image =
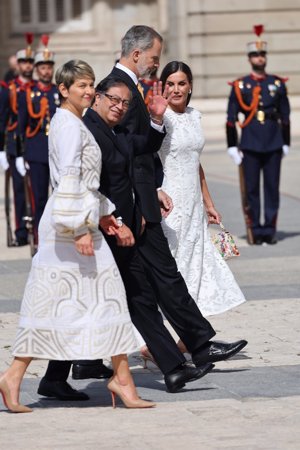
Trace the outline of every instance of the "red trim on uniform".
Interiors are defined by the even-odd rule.
[[[151,86],[149,87],[153,86],[154,82],[157,82],[158,84],[159,80],[159,79],[152,80],[146,79],[140,79],[139,81],[147,85],[147,86]]]
[[[261,81],[266,79],[267,75],[268,74],[260,75],[259,75],[252,73],[250,74],[250,78],[256,81]]]
[[[33,87],[34,86],[36,82],[34,80],[26,81],[28,82],[24,82],[19,78],[21,77],[18,77],[11,81],[13,82],[19,87],[23,90],[24,88],[24,90],[29,87]]]
[[[46,92],[50,91],[53,85],[52,84],[51,82],[49,85],[47,85],[41,84],[39,80],[37,83],[37,87],[41,90],[39,91]]]
[[[277,78],[284,83],[286,83],[289,79],[289,77],[281,77],[277,75],[271,75]]]

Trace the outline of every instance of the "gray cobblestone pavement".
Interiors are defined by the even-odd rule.
[[[150,449],[177,450],[185,448],[216,450],[223,449],[290,450],[299,448],[300,398],[299,370],[300,366],[299,330],[300,290],[300,185],[299,181],[300,141],[296,138],[293,149],[283,163],[281,190],[282,194],[278,230],[279,243],[274,246],[247,246],[239,199],[237,170],[221,148],[224,144],[218,140],[208,142],[202,161],[217,208],[221,211],[225,225],[235,235],[242,255],[228,262],[248,301],[234,310],[210,318],[220,340],[248,339],[249,343],[242,353],[231,360],[217,364],[214,370],[204,378],[188,385],[179,394],[166,393],[161,373],[150,363],[148,369],[144,369],[138,354],[130,355],[130,363],[140,396],[158,402],[154,410],[127,410],[122,407],[112,410],[108,392],[103,381],[90,380],[71,382],[74,387],[84,390],[91,396],[90,401],[73,403],[44,399],[35,392],[48,362],[33,361],[22,386],[22,401],[35,408],[33,414],[15,415],[7,413],[0,398],[0,449],[104,449]],[[29,248],[6,249],[3,207],[3,198],[0,197],[0,371],[5,369],[11,360],[10,347],[14,337],[22,294],[30,266]],[[4,176],[0,175],[0,187]]]

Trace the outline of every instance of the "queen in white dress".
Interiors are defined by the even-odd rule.
[[[171,213],[163,221],[162,225],[172,253],[176,260],[178,268],[186,282],[189,291],[204,316],[214,315],[228,310],[244,302],[245,298],[234,278],[233,274],[212,243],[208,232],[206,214],[210,223],[219,223],[221,218],[214,206],[208,190],[203,169],[200,163],[200,158],[204,143],[204,138],[201,125],[201,114],[196,110],[187,106],[191,96],[192,82],[192,74],[190,68],[182,62],[173,61],[164,68],[161,75],[163,86],[168,85],[170,97],[169,106],[164,116],[164,122],[167,133],[159,152],[163,167],[164,175],[162,189],[172,198],[174,207]]]
[[[56,80],[63,103],[52,118],[49,136],[49,158],[52,192],[39,225],[39,248],[34,258],[22,301],[19,324],[13,348],[14,359],[10,367],[0,378],[0,392],[8,409],[14,412],[31,412],[30,408],[19,404],[19,388],[27,367],[33,358],[60,360],[95,359],[111,356],[115,375],[107,384],[113,398],[117,394],[128,407],[150,407],[155,405],[139,398],[129,371],[126,353],[136,351],[140,347],[129,314],[123,282],[112,254],[99,228],[99,220],[103,229],[112,234],[119,232],[117,222],[111,214],[116,207],[98,191],[101,171],[101,151],[93,136],[82,121],[82,112],[90,105],[94,95],[94,74],[92,68],[83,61],[72,60],[56,71]]]

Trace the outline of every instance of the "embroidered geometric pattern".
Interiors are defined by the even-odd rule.
[[[92,135],[80,119],[67,110],[58,109],[51,121],[49,140],[49,156],[51,180],[54,190],[48,201],[39,225],[39,248],[33,260],[22,303],[19,326],[13,349],[14,356],[30,356],[37,358],[62,360],[85,359],[96,359],[136,351],[140,346],[139,336],[133,326],[129,315],[124,286],[120,274],[108,245],[98,227],[100,216],[113,213],[115,207],[109,200],[98,192],[101,169],[101,152]],[[81,255],[75,248],[74,236],[88,232],[92,232],[95,256]]]

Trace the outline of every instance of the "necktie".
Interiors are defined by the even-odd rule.
[[[142,86],[140,82],[137,83],[137,88],[143,99],[144,99],[144,91]]]

